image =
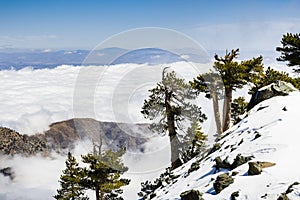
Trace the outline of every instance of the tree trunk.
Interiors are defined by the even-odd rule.
[[[175,117],[173,111],[172,113],[171,100],[171,92],[166,92],[166,97],[165,102],[167,118],[168,130],[170,143],[171,149],[171,168],[174,169],[182,165],[182,163],[179,156],[179,140],[177,136],[175,125]]]
[[[96,200],[101,200],[100,197],[100,190],[99,186],[96,186],[95,188],[96,196]]]
[[[221,117],[220,116],[219,105],[218,100],[217,93],[215,89],[212,89],[211,94],[212,96],[213,106],[215,118],[215,121],[217,130],[218,138],[222,133],[223,131],[222,130]]]
[[[104,192],[100,192],[100,200],[104,200]]]
[[[223,132],[224,132],[230,128],[231,112],[232,95],[232,93],[233,89],[231,88],[225,88],[225,96],[224,100],[223,115]]]

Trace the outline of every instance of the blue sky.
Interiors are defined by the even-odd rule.
[[[240,47],[249,50],[272,50],[280,41],[282,34],[288,32],[300,32],[300,0],[243,0],[239,1],[229,0],[224,1],[200,0],[134,0],[130,1],[112,0],[42,0],[18,0],[0,1],[0,47],[25,48],[54,48],[58,49],[75,48],[91,49],[110,36],[129,29],[147,27],[159,27],[173,29],[188,35],[194,39],[207,49],[219,49]]]

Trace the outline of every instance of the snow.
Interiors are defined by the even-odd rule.
[[[211,200],[230,199],[230,195],[235,191],[239,191],[239,195],[238,199],[266,199],[273,200],[278,198],[281,193],[285,192],[292,183],[300,181],[300,172],[299,168],[300,158],[298,154],[300,150],[299,142],[300,136],[298,132],[298,128],[300,108],[298,104],[300,100],[300,92],[294,92],[287,96],[281,96],[272,98],[262,102],[249,111],[248,116],[239,123],[223,134],[230,132],[230,134],[218,142],[223,145],[221,149],[207,156],[207,158],[200,162],[200,169],[193,172],[185,178],[184,177],[191,165],[197,158],[192,160],[173,173],[181,175],[177,182],[156,191],[157,197],[153,199],[178,199],[181,192],[191,189],[196,189],[203,193],[204,200]],[[253,176],[247,176],[248,164],[246,163],[232,170],[238,172],[234,179],[234,183],[230,185],[218,194],[215,194],[213,187],[213,181],[219,175],[228,170],[222,170],[214,174],[214,158],[218,156],[224,159],[228,156],[230,164],[239,152],[243,156],[254,156],[253,161],[266,161],[276,163],[276,165],[268,168],[264,168],[262,174]],[[291,199],[300,199],[300,186],[294,186],[294,191],[287,196]],[[228,144],[238,148],[230,152],[232,148],[225,148]],[[261,137],[254,139],[257,132],[261,133]],[[244,142],[238,145],[242,138]],[[285,107],[287,111],[282,110]]]

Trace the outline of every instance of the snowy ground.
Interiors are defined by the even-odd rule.
[[[182,178],[196,158],[192,160],[174,173],[180,175],[177,182],[155,192],[157,195],[156,199],[178,199],[181,192],[191,189],[196,189],[203,193],[204,200],[212,200],[229,199],[232,192],[239,191],[239,195],[238,199],[267,199],[272,200],[277,199],[280,194],[286,191],[289,186],[296,181],[300,183],[300,169],[299,171],[300,158],[298,154],[300,150],[299,142],[300,136],[298,132],[299,126],[299,118],[300,108],[298,104],[300,100],[300,92],[294,92],[288,96],[272,98],[261,103],[255,107],[249,112],[249,116],[242,120],[241,122],[230,129],[231,134],[219,141],[220,144],[223,144],[221,149],[213,153],[206,159],[200,163],[200,169],[191,173],[187,178]],[[231,163],[238,153],[244,156],[254,156],[253,161],[266,161],[276,163],[275,166],[263,169],[262,175],[248,176],[248,165],[247,163],[233,170],[239,173],[234,177],[234,183],[217,195],[213,188],[213,180],[222,173],[226,172],[226,169],[214,174],[214,158],[219,156],[224,160],[228,155],[228,159]],[[291,199],[300,199],[300,189],[299,184],[294,191],[287,196]],[[238,149],[231,151],[231,148],[227,148],[229,144]],[[258,131],[261,135],[261,137],[254,139]],[[287,111],[282,110],[285,107]],[[242,144],[238,145],[243,140]]]

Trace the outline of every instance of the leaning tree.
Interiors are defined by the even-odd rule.
[[[162,81],[158,83],[155,88],[149,90],[150,94],[149,99],[145,100],[141,111],[145,118],[152,120],[154,122],[150,125],[150,129],[155,132],[162,134],[168,133],[171,149],[171,168],[174,169],[182,165],[182,161],[180,157],[180,150],[182,142],[179,140],[179,136],[178,129],[183,130],[184,128],[183,123],[187,121],[196,121],[203,122],[206,118],[205,114],[201,113],[201,108],[196,105],[191,103],[191,100],[195,99],[197,96],[196,92],[193,91],[192,87],[181,78],[176,77],[176,73],[174,71],[167,73],[167,68],[164,68],[162,75]]]

